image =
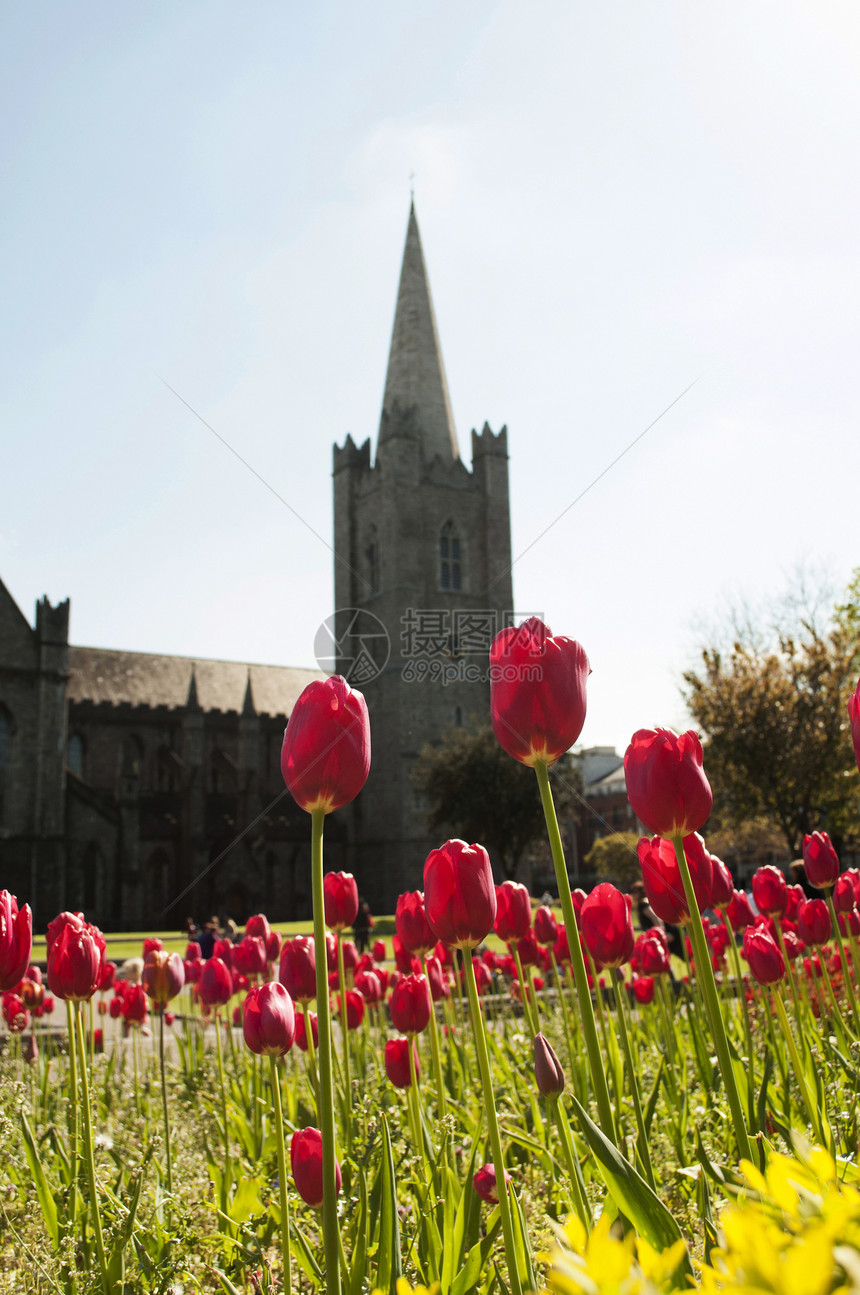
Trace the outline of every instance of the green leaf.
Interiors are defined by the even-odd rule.
[[[108,1261],[108,1277],[111,1284],[118,1287],[123,1277],[125,1251],[131,1240],[145,1177],[145,1173],[154,1151],[154,1145],[150,1142],[147,1146],[142,1160],[137,1172],[134,1188],[130,1199],[126,1202],[128,1213],[119,1232],[114,1241]]]
[[[59,1228],[57,1210],[39,1155],[35,1139],[25,1114],[21,1112],[21,1117],[24,1135],[25,1151],[45,1224],[49,1232],[54,1249],[59,1246]]]
[[[451,1295],[466,1295],[475,1289],[486,1266],[501,1225],[501,1215],[497,1206],[488,1218],[486,1236],[472,1246],[465,1263],[455,1279],[451,1289]]]
[[[661,1081],[664,1071],[664,1058],[661,1057],[659,1063],[654,1082],[651,1092],[649,1096],[644,1115],[644,1124],[647,1135],[650,1135],[651,1128],[658,1098]]]
[[[291,1228],[293,1235],[291,1246],[292,1252],[306,1276],[313,1282],[322,1283],[323,1274],[306,1237],[296,1223],[291,1220]]]
[[[682,1239],[680,1228],[671,1213],[636,1170],[602,1132],[575,1097],[571,1096],[583,1133],[596,1160],[602,1177],[618,1208],[655,1249],[662,1252]],[[675,1288],[687,1287],[686,1276],[693,1274],[686,1248],[684,1257],[674,1275]]]
[[[380,1185],[380,1216],[376,1287],[396,1295],[395,1285],[398,1277],[402,1276],[399,1219],[397,1207],[395,1171],[390,1133],[387,1118],[383,1113],[381,1120],[383,1135],[383,1149],[377,1180]]]
[[[353,1244],[352,1259],[349,1276],[349,1295],[361,1295],[366,1277],[368,1233],[368,1223],[367,1219],[368,1207],[366,1176],[362,1166],[358,1175],[358,1206],[353,1233],[355,1239]]]

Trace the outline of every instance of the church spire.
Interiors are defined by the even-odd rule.
[[[402,412],[414,406],[416,424],[422,439],[426,460],[438,455],[447,463],[460,457],[436,323],[418,227],[413,203],[410,210],[384,394],[380,443],[392,433],[395,401]]]

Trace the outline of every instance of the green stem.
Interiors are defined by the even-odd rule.
[[[447,1114],[447,1098],[442,1076],[441,1061],[435,1003],[431,1001],[431,1011],[429,1025],[429,1030],[432,1058],[437,1094],[438,1113],[440,1118],[444,1118]],[[430,983],[427,964],[427,955],[423,956],[424,973]]]
[[[216,1048],[223,1122],[225,1159],[224,1174],[222,1180],[222,1210],[226,1213],[227,1192],[231,1169],[228,1118],[225,1076],[224,1072],[220,1014],[216,1006],[214,1016],[216,1040]]]
[[[779,986],[776,984],[772,986],[772,1001],[775,1007],[796,1079],[812,1128],[825,1147],[832,1147],[832,1133],[828,1142],[818,1109],[807,1084],[801,1060]]]
[[[690,926],[696,966],[696,983],[700,988],[711,1023],[713,1039],[730,1108],[740,1155],[747,1160],[752,1160],[752,1151],[744,1118],[743,1109],[732,1066],[725,1026],[719,1002],[711,960],[690,873],[683,846],[683,838],[675,835],[672,840],[683,884],[690,917]]]
[[[533,1004],[530,1000],[529,989],[530,985],[525,979],[522,965],[516,942],[509,943],[509,949],[513,956],[516,968],[522,1006],[525,1020],[530,1036],[534,1038],[538,1031],[533,1012]]]
[[[167,1185],[168,1193],[172,1196],[173,1189],[171,1148],[165,1064],[164,1029],[164,1020],[166,1005],[161,1003],[159,1042],[161,1083],[166,1155]]]
[[[342,934],[337,932],[337,950],[339,993],[339,1011],[343,1048],[343,1059],[347,1147],[351,1149],[352,1143],[351,1116],[352,1110],[351,1070],[350,1063],[350,1032],[348,1027],[347,990],[345,975]]]
[[[534,766],[539,786],[568,941],[588,1056],[592,1086],[603,1131],[615,1143],[616,1135],[615,1124],[598,1037],[591,994],[588,988],[587,977],[575,916],[563,848],[552,796],[546,763],[539,761]]]
[[[574,1208],[587,1233],[591,1231],[592,1219],[583,1188],[581,1172],[573,1143],[572,1135],[564,1108],[559,1098],[548,1099],[553,1109],[568,1170]]]
[[[282,1284],[285,1294],[291,1290],[291,1267],[289,1234],[290,1230],[289,1207],[286,1160],[280,1083],[275,1055],[270,1055],[270,1073],[275,1121],[276,1145],[278,1160],[280,1208],[281,1214],[281,1242],[283,1271]]]
[[[319,1098],[319,1113],[322,1141],[323,1203],[322,1207],[323,1245],[326,1263],[325,1270],[327,1295],[340,1295],[341,1288],[336,1178],[336,1163],[331,1014],[330,1008],[326,950],[323,879],[323,844],[324,810],[312,810],[312,882],[319,1046],[318,1054]]]
[[[70,1000],[66,1000],[68,1040],[70,1093],[69,1125],[71,1152],[72,1216],[76,1211],[75,1199],[76,1197],[78,1174],[78,1096],[76,1031],[73,1005]]]
[[[523,1295],[523,1284],[517,1263],[512,1214],[499,1126],[494,1097],[487,1041],[470,951],[466,950],[463,958],[473,1029],[486,1110],[495,1171],[510,1286],[513,1295]]]
[[[847,958],[833,902],[832,888],[826,891],[826,899],[830,914],[834,937],[840,956],[842,977],[851,1011],[855,1036],[860,1037],[860,1015],[852,981],[852,971]]]
[[[636,1071],[626,1021],[626,1008],[617,970],[613,970],[611,975],[615,998],[618,1025],[627,1072],[627,1081],[632,1096],[638,1132],[638,1153],[648,1182],[653,1191],[657,1191],[650,1154]]]
[[[84,1132],[84,1152],[86,1160],[98,1259],[102,1282],[103,1291],[108,1295],[110,1288],[100,1214],[95,1167],[91,1109],[88,1077],[86,1063],[86,1049],[81,1004],[75,1003],[75,1013],[76,1039],[78,1048],[81,1072],[81,1089]]]

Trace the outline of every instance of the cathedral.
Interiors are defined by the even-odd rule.
[[[326,866],[355,872],[363,895],[376,912],[392,912],[398,892],[419,887],[426,853],[439,842],[428,838],[425,809],[411,782],[411,771],[421,748],[451,725],[485,721],[489,707],[488,649],[493,636],[513,616],[506,428],[471,433],[471,469],[460,456],[415,208],[409,216],[377,442],[334,445],[334,613],[315,644],[321,671],[72,646],[68,641],[69,603],[38,602],[32,627],[0,580],[0,885],[31,903],[38,930],[60,909],[84,910],[92,921],[109,930],[167,929],[214,914],[243,923],[251,912],[265,911],[277,922],[310,916],[309,821],[283,788],[279,748],[292,706],[307,682],[337,670],[365,693],[371,721],[372,765],[367,785],[352,805],[327,819]]]

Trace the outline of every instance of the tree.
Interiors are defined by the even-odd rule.
[[[638,837],[633,833],[615,833],[595,840],[584,861],[587,867],[596,873],[601,882],[609,882],[627,893],[635,882],[641,880],[641,869],[637,851]]]
[[[502,751],[489,724],[477,729],[459,727],[446,730],[439,744],[424,746],[413,772],[413,783],[428,803],[428,829],[484,845],[507,878],[513,878],[528,846],[545,835],[545,824],[535,773]],[[554,780],[554,796],[559,819],[570,819],[578,783],[578,771],[565,762],[561,775]]]
[[[734,828],[751,819],[763,819],[777,826],[792,858],[800,854],[805,833],[827,829],[838,848],[860,828],[856,777],[846,705],[860,665],[860,569],[839,602],[825,618],[801,588],[782,602],[781,621],[767,629],[747,621],[736,627],[737,635],[727,652],[712,644],[701,649],[701,669],[684,674],[686,705],[706,740],[705,767],[713,788],[717,824]]]

